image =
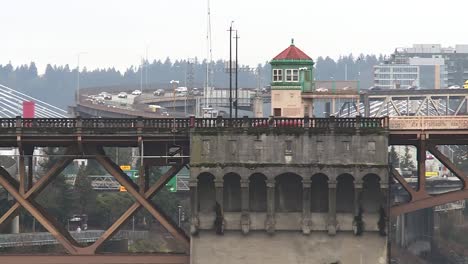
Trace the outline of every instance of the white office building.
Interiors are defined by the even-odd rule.
[[[374,86],[383,89],[407,89],[414,86],[426,89],[439,89],[447,87],[447,69],[445,65],[445,60],[437,55],[429,58],[395,56],[392,60],[386,63],[374,66]]]
[[[455,45],[455,47],[443,47],[439,44],[415,44],[411,47],[401,48],[397,48],[386,63],[374,67],[374,86],[382,88],[403,88],[411,86],[416,86],[429,89],[441,89],[456,85],[461,87],[468,78],[468,45]],[[401,76],[400,71],[410,71]],[[418,69],[416,72],[414,68]]]

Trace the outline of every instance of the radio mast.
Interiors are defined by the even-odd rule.
[[[210,0],[207,0],[207,37],[206,35],[207,41],[207,49],[206,70],[206,77],[204,93],[204,107],[208,107],[207,97],[208,89],[213,85],[211,79],[212,71],[211,67],[212,61],[212,50],[211,29],[211,19],[210,4]]]

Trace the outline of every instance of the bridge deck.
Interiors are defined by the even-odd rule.
[[[134,145],[139,136],[145,137],[146,141],[164,141],[170,139],[188,140],[188,135],[192,129],[208,129],[214,131],[221,129],[251,129],[260,131],[267,129],[307,129],[339,132],[351,129],[363,131],[377,129],[384,129],[389,131],[391,144],[419,138],[421,134],[445,144],[468,144],[468,117],[460,116],[421,116],[417,117],[411,116],[407,117],[361,118],[307,118],[240,118],[236,119],[222,118],[97,118],[76,118],[0,119],[0,146],[9,146],[18,141],[20,136],[22,142],[35,142],[44,145],[51,145],[55,142],[60,144],[76,142],[79,136],[81,141],[105,143],[115,145],[117,140],[119,145]]]

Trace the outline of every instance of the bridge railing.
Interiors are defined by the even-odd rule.
[[[468,118],[459,116],[399,116],[397,117],[391,117],[390,129],[395,130],[424,130],[451,129],[468,129]]]
[[[8,234],[0,234],[0,248],[12,247],[31,246],[38,246],[43,245],[58,244],[58,241],[50,233],[42,232],[36,233],[30,233]],[[80,232],[72,231],[70,233],[73,238],[79,243],[88,243],[93,242],[99,239],[105,231],[97,230],[92,230],[90,231],[84,231]],[[129,239],[133,240],[144,239],[148,239],[149,235],[149,231],[142,231],[120,230],[109,240],[118,240]]]
[[[145,130],[164,129],[178,130],[192,128],[258,128],[262,127],[277,128],[293,127],[294,128],[338,129],[377,128],[389,128],[389,121],[388,117],[378,118],[377,117],[369,118],[358,117],[354,118],[337,118],[333,117],[327,118],[277,118],[273,117],[267,118],[225,118],[221,117],[213,118],[197,118],[193,117],[187,118],[85,118],[23,118],[18,117],[14,119],[0,119],[0,130],[5,129],[34,129],[38,130],[45,129],[58,130],[76,129],[91,130],[89,131],[104,129],[132,130],[139,129]]]

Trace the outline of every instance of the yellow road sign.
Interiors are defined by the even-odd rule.
[[[126,171],[131,170],[131,166],[129,165],[121,165],[120,168],[121,170]]]
[[[426,171],[425,175],[427,176],[425,177],[435,177],[439,175],[440,174],[436,171]]]

